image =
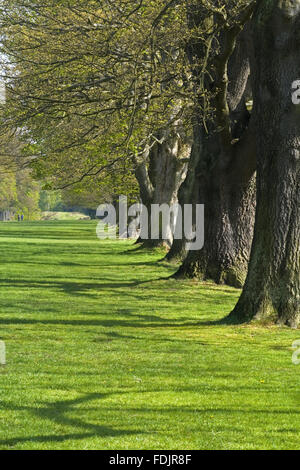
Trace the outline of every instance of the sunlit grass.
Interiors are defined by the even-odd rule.
[[[7,343],[7,366],[0,368],[0,449],[297,449],[300,443],[299,398],[300,367],[291,363],[293,341],[300,338],[300,333],[285,328],[254,326],[231,326],[217,322],[230,312],[241,292],[227,287],[168,279],[175,268],[159,262],[163,254],[139,251],[129,242],[104,242],[96,239],[94,222],[38,222],[1,224],[0,305],[0,338]]]

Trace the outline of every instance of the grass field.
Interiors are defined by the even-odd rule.
[[[238,290],[206,283],[201,285],[190,281],[181,282],[168,279],[174,269],[158,261],[163,256],[159,253],[141,253],[129,242],[99,241],[95,235],[95,222],[72,222],[0,223],[1,262],[0,267],[0,339],[5,341],[7,349],[7,366],[0,368],[0,449],[295,449],[300,447],[299,391],[300,367],[291,363],[293,341],[300,338],[300,332],[278,327],[248,326],[231,326],[219,322],[233,307],[239,295]]]
[[[45,221],[71,221],[84,220],[88,220],[91,218],[80,212],[67,212],[43,211],[41,215],[41,219]]]

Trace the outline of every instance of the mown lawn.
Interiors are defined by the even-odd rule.
[[[248,326],[230,326],[219,322],[233,307],[239,295],[237,290],[208,283],[200,285],[190,281],[181,282],[168,279],[174,269],[157,261],[163,256],[159,253],[141,253],[129,242],[106,242],[96,239],[94,222],[0,223],[1,260],[0,267],[0,339],[5,341],[7,349],[7,366],[0,368],[0,449],[297,449],[300,444],[299,395],[300,367],[292,364],[292,342],[300,338],[300,332],[278,327]]]

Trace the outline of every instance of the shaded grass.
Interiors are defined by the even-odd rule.
[[[8,365],[0,370],[0,449],[284,449],[299,448],[299,369],[291,363],[291,343],[299,337],[299,332],[277,327],[225,325],[221,321],[231,310],[238,298],[240,291],[226,287],[169,279],[175,268],[159,262],[163,253],[137,251],[130,242],[99,242],[95,235],[95,222],[48,222],[0,224],[1,248],[0,281],[0,338],[6,342]]]

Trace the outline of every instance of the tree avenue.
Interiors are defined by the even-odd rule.
[[[115,185],[136,180],[141,201],[148,209],[153,204],[205,204],[205,244],[203,250],[186,252],[186,240],[165,239],[140,241],[143,248],[165,244],[170,250],[166,257],[168,261],[180,260],[181,265],[175,276],[207,280],[244,288],[241,297],[229,319],[241,322],[257,319],[266,319],[297,327],[300,321],[299,302],[300,265],[299,190],[300,118],[299,104],[300,62],[300,0],[229,0],[156,0],[102,1],[4,0],[0,6],[2,74],[6,87],[7,100],[1,111],[1,133],[17,132],[22,143],[19,158],[26,158],[37,175],[47,179],[52,187],[70,188],[74,185],[89,186],[89,181],[101,178]]]

